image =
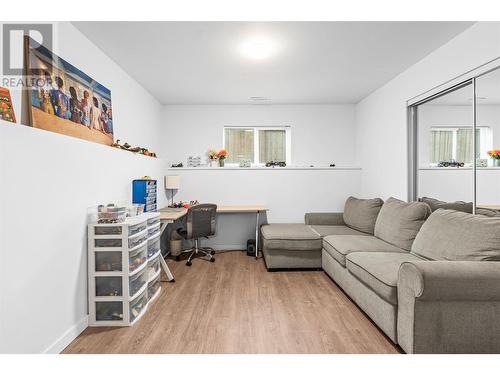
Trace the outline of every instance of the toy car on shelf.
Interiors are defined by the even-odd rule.
[[[466,165],[462,162],[459,162],[453,159],[446,161],[440,161],[437,166],[440,167],[455,167],[460,168],[458,167],[463,167]]]
[[[282,167],[286,167],[286,162],[280,161],[270,161],[265,164],[266,167],[276,167],[274,166]]]

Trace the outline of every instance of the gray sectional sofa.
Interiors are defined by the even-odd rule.
[[[500,353],[500,219],[440,208],[433,211],[427,202],[404,202],[390,197],[385,203],[378,199],[362,200],[351,197],[346,202],[344,213],[306,213],[305,224],[271,224],[262,227],[263,250],[267,268],[322,268],[380,328],[390,339],[408,353]]]

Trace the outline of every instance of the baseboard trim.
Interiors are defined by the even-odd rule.
[[[227,250],[246,250],[246,246],[241,244],[235,244],[231,245],[223,244],[213,244],[209,245],[206,245],[211,247],[215,250],[222,250],[220,251]]]
[[[73,326],[69,328],[66,332],[53,343],[45,349],[42,353],[45,354],[58,354],[62,352],[80,333],[88,327],[88,323],[89,319],[88,315],[83,318]]]

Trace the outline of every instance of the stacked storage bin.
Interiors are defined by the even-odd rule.
[[[147,272],[148,288],[147,286],[148,303],[153,301],[159,294],[161,290],[160,281],[161,272],[160,263],[161,252],[160,243],[161,230],[160,229],[160,213],[146,213],[142,215],[147,218],[147,226],[148,234],[147,247],[148,267]]]
[[[143,315],[146,310],[148,300],[147,296],[148,276],[148,237],[147,218],[142,215],[126,219],[124,223],[100,224],[88,224],[89,305],[90,321],[91,326],[115,325],[125,326],[133,324]]]
[[[157,209],[157,180],[140,180],[133,180],[132,193],[132,200],[134,204],[144,204],[145,206],[144,212],[155,212]]]

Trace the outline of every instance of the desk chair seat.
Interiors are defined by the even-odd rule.
[[[187,267],[192,265],[192,259],[196,254],[201,253],[208,257],[209,262],[213,262],[216,260],[213,256],[215,253],[215,249],[208,247],[201,247],[199,243],[200,238],[208,238],[211,236],[215,235],[216,225],[216,216],[217,206],[214,204],[198,204],[189,208],[186,217],[186,224],[184,228],[178,228],[177,233],[184,239],[194,241],[193,246],[189,249],[182,251],[182,253],[190,253],[189,257],[186,263]]]

